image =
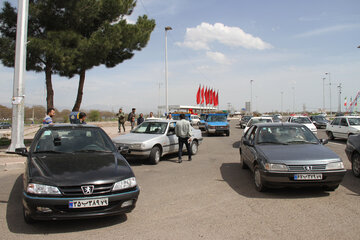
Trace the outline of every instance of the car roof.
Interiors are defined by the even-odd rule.
[[[71,128],[69,127],[74,128],[82,129],[89,128],[99,128],[98,126],[85,124],[52,124],[50,125],[43,125],[42,128],[56,129],[61,128]]]
[[[279,123],[281,122],[277,122],[275,123],[258,123],[254,124],[255,126],[262,127],[275,127],[273,126],[277,127],[281,126],[285,127],[298,126],[296,127],[303,126],[305,125],[303,124],[295,123],[283,122]]]
[[[348,115],[344,116],[338,116],[334,118],[360,118],[360,116],[356,116],[355,114],[355,116]]]
[[[272,117],[271,117],[265,116],[267,117],[253,117],[250,119],[272,119]]]

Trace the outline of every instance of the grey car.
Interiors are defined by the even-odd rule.
[[[240,153],[240,164],[242,168],[249,168],[253,173],[254,181],[256,190],[263,191],[268,187],[301,186],[323,186],[325,190],[332,191],[338,187],[346,172],[342,161],[338,155],[326,147],[327,140],[319,140],[305,125],[293,123],[275,123],[269,124],[265,123],[263,124],[256,124],[251,127],[242,138],[239,149]]]
[[[148,158],[152,164],[157,164],[160,160],[161,157],[167,154],[178,152],[178,138],[175,134],[175,129],[176,121],[172,120],[147,120],[127,134],[116,137],[112,139],[114,143],[121,151],[122,155],[127,156],[141,158]],[[201,143],[203,139],[200,130],[192,128],[193,138],[192,136],[191,146],[192,154],[195,155],[198,151],[198,147]]]

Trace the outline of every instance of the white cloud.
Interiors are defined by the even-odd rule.
[[[209,51],[206,53],[207,57],[208,57],[214,61],[220,64],[229,64],[230,62],[225,55],[219,52],[213,52]]]
[[[299,38],[316,36],[325,34],[333,32],[336,32],[348,30],[352,30],[360,28],[360,24],[345,24],[341,25],[337,25],[323,28],[313,30],[303,33],[295,35],[295,38]]]
[[[210,24],[204,22],[194,28],[187,28],[184,42],[180,43],[177,43],[177,45],[187,47],[196,50],[210,50],[209,44],[213,42],[218,42],[224,45],[234,47],[242,47],[248,49],[255,49],[262,50],[272,48],[270,44],[265,42],[261,39],[259,37],[255,37],[248,33],[244,32],[241,28],[237,27],[230,27],[220,23]]]

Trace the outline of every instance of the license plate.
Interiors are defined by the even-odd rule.
[[[92,199],[74,200],[70,200],[69,203],[69,208],[88,208],[95,207],[108,206],[108,198],[100,198],[96,199]]]
[[[322,174],[298,174],[294,175],[294,180],[321,180],[322,178]]]

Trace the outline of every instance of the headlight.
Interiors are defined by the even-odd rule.
[[[340,169],[344,169],[344,167],[343,162],[332,162],[334,163],[330,163],[326,165],[326,170],[333,170]]]
[[[28,183],[27,190],[25,190],[29,193],[33,194],[46,195],[61,195],[61,193],[57,187],[45,185],[40,184],[30,183],[29,185]]]
[[[141,143],[137,144],[131,144],[131,148],[134,149],[139,149],[144,148],[144,144],[139,144]]]
[[[125,189],[135,187],[137,185],[135,177],[131,177],[133,178],[129,178],[115,183],[113,188],[112,191],[116,191]]]
[[[271,171],[288,171],[288,167],[286,165],[282,164],[276,164],[266,163],[265,165],[265,169]]]

